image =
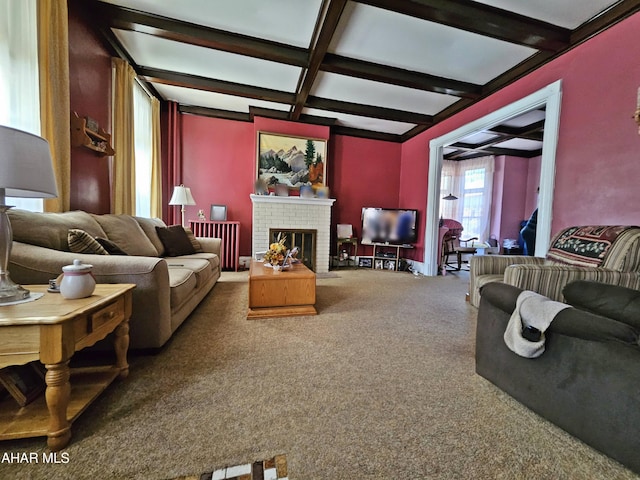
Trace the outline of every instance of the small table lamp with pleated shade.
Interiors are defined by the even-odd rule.
[[[185,187],[182,183],[181,185],[175,187],[171,198],[168,205],[181,205],[181,214],[182,226],[185,226],[184,218],[185,214],[185,205],[197,205],[192,195],[189,187]]]
[[[19,130],[4,126],[0,126],[0,304],[22,300],[29,297],[29,291],[14,283],[10,278],[8,270],[8,264],[12,247],[13,237],[11,226],[7,213],[11,206],[6,206],[6,196],[25,198],[53,198],[57,196],[57,189],[50,151],[49,143],[41,137]]]

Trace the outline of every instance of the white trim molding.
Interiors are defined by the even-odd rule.
[[[530,95],[442,136],[430,140],[430,159],[428,177],[428,201],[426,210],[427,218],[425,232],[424,275],[435,276],[438,272],[438,230],[440,199],[440,182],[444,147],[454,143],[464,137],[499,124],[509,119],[546,105],[546,117],[543,138],[536,244],[535,256],[544,256],[549,248],[551,237],[552,210],[555,175],[555,160],[559,129],[562,89],[562,81],[559,80]]]

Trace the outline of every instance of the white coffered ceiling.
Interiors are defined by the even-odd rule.
[[[640,10],[638,1],[584,0],[448,0],[215,0],[87,0],[83,5],[116,53],[130,61],[143,81],[163,99],[176,101],[183,112],[249,121],[256,115],[330,125],[334,133],[397,141],[403,141],[463,109],[611,25]],[[499,148],[537,149],[536,138],[519,139],[512,131]],[[545,112],[536,113],[510,128],[533,126]]]

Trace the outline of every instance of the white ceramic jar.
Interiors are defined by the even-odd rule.
[[[92,273],[93,266],[89,264],[83,264],[81,260],[75,259],[72,265],[67,265],[62,268],[63,272],[62,280],[59,286],[60,292],[62,296],[68,299],[77,299],[91,296],[95,289],[96,283]]]

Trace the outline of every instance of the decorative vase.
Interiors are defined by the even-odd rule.
[[[282,268],[282,266],[280,265],[273,265],[273,270],[274,274],[279,274],[281,272]]]
[[[65,298],[70,299],[77,299],[91,296],[95,288],[96,284],[95,280],[92,274],[92,265],[82,263],[80,259],[75,259],[72,265],[62,266],[63,276],[59,286],[61,295]]]

